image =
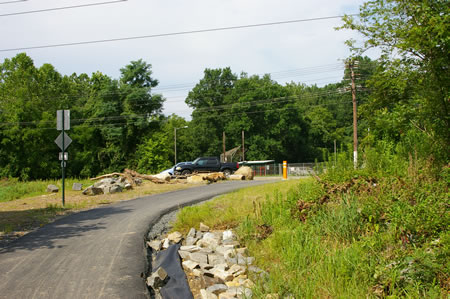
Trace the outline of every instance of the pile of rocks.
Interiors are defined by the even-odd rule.
[[[85,195],[111,194],[114,193],[122,192],[123,190],[127,190],[132,189],[132,184],[126,178],[122,177],[115,177],[117,178],[111,177],[113,178],[107,178],[103,179],[88,187],[82,192]],[[134,184],[138,185],[142,184],[142,179],[134,178]]]
[[[163,250],[173,244],[183,242],[178,252],[192,292],[195,298],[209,299],[220,298],[218,299],[237,298],[251,298],[252,294],[251,287],[255,284],[247,277],[251,273],[261,275],[265,275],[264,271],[252,265],[254,261],[254,257],[247,257],[247,248],[241,248],[235,234],[231,230],[219,231],[211,231],[205,224],[200,224],[200,228],[197,232],[196,228],[191,228],[185,239],[181,233],[177,232],[170,234],[165,238],[161,240],[158,239],[147,242],[147,245],[155,251]],[[147,284],[151,287],[158,293],[158,288],[161,284],[155,285],[155,275],[160,275],[155,273],[147,279]],[[162,279],[156,279],[158,283]]]

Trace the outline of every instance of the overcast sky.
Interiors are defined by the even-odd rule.
[[[153,66],[153,75],[161,83],[155,92],[162,93],[167,99],[164,114],[175,113],[189,119],[191,111],[184,103],[185,96],[193,85],[201,79],[205,68],[229,67],[238,74],[244,71],[251,75],[256,74],[273,73],[273,78],[282,84],[291,81],[322,85],[338,81],[342,78],[343,68],[337,64],[350,54],[343,41],[350,38],[359,38],[354,32],[333,30],[342,23],[339,19],[326,20],[195,34],[152,38],[105,43],[29,50],[24,51],[34,60],[37,67],[50,62],[62,74],[102,72],[114,78],[120,77],[120,69],[131,61],[141,58]],[[0,16],[0,50],[12,48],[147,35],[233,26],[332,16],[357,13],[362,0],[318,0],[314,1],[294,0],[196,0],[189,1],[173,0],[164,1],[142,0],[129,0],[111,4],[12,16]],[[110,0],[31,0],[2,4],[14,0],[0,0],[0,15],[26,11],[105,2]],[[0,52],[0,61],[14,56],[21,51]]]

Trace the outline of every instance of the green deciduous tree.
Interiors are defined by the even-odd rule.
[[[373,47],[381,49],[383,54],[376,75],[369,83],[372,93],[368,105],[360,109],[366,110],[366,117],[371,123],[371,128],[396,140],[409,136],[420,136],[418,140],[414,140],[410,146],[428,143],[430,152],[444,159],[448,158],[446,152],[450,144],[449,123],[449,55],[450,7],[446,1],[436,0],[423,1],[415,0],[410,1],[402,0],[375,0],[366,2],[360,9],[360,18],[344,17],[344,28],[356,30],[365,37],[363,46],[358,47],[355,43],[351,43],[352,49],[359,53]]]
[[[119,171],[128,166],[137,166],[135,156],[138,145],[147,141],[154,133],[159,131],[162,105],[164,100],[162,96],[152,94],[151,89],[157,85],[158,81],[152,78],[151,65],[140,60],[133,61],[121,70],[121,77],[118,81],[99,72],[93,73],[91,77],[85,74],[66,76],[59,74],[51,64],[45,64],[37,68],[30,57],[23,53],[0,63],[0,176],[11,176],[23,179],[54,178],[60,176],[59,150],[53,141],[60,132],[55,130],[56,109],[71,109],[71,129],[68,133],[74,141],[68,149],[70,155],[67,171],[68,176],[93,176],[101,172]]]

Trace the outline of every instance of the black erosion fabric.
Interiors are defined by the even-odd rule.
[[[166,271],[169,277],[167,284],[160,289],[160,293],[164,299],[193,299],[193,296],[191,292],[187,281],[186,276],[182,268],[180,258],[178,252],[181,244],[174,244],[167,249],[158,253],[156,257],[155,263],[152,269],[157,270],[160,266]]]

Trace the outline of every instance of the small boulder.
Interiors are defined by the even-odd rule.
[[[198,246],[192,245],[187,246],[187,245],[185,246],[181,246],[179,250],[184,251],[190,252],[190,253],[194,252],[198,252],[198,251],[202,250],[202,248]]]
[[[230,281],[231,281],[235,278],[234,277],[230,272],[222,270],[223,269],[214,268],[209,271],[215,276],[213,277],[215,277],[219,278],[225,282]]]
[[[102,185],[98,187],[101,188],[104,195],[105,194],[109,194],[110,192],[111,186],[107,185]]]
[[[209,264],[213,265],[217,265],[222,264],[226,262],[224,257],[223,255],[215,254],[211,254],[207,256],[209,257],[208,258]]]
[[[121,186],[117,184],[118,185],[114,185],[110,187],[109,191],[111,194],[116,193],[122,192],[122,188]]]
[[[56,185],[50,184],[47,187],[47,192],[51,193],[55,193],[59,192],[59,188]]]
[[[73,183],[72,190],[77,191],[81,191],[82,189],[82,184],[80,183]]]
[[[161,180],[168,182],[171,180],[171,175],[168,173],[162,173],[152,176],[154,177]]]
[[[206,225],[202,223],[200,223],[199,231],[200,230],[202,232],[208,232],[210,230],[209,226]]]
[[[200,266],[199,265],[197,262],[196,262],[189,260],[187,260],[182,262],[182,266],[187,269],[192,270]]]
[[[239,169],[233,174],[238,175],[242,175],[244,176],[246,180],[253,180],[253,172],[251,168],[252,167],[245,166],[241,166],[243,167],[239,167]]]
[[[178,243],[182,240],[183,236],[180,232],[174,232],[170,234],[169,234],[167,238],[170,239],[168,240],[174,243]]]
[[[151,240],[153,241],[148,241],[147,244],[149,247],[156,251],[159,251],[160,250],[162,246],[162,242],[159,240]]]
[[[165,249],[166,249],[170,246],[170,242],[168,238],[165,238],[163,241],[163,245],[161,246]]]
[[[204,289],[201,289],[200,292],[200,298],[203,299],[217,299],[218,297],[214,294]]]
[[[180,257],[184,260],[184,259],[188,259],[189,258],[189,254],[191,254],[187,251],[185,251],[179,250],[178,253]]]
[[[196,184],[202,183],[204,182],[203,177],[202,175],[195,175],[187,177],[187,183],[191,183]]]
[[[194,237],[189,237],[189,235],[186,239],[186,244],[187,246],[191,245],[195,245],[196,243],[199,239]]]
[[[217,295],[228,290],[228,287],[224,284],[214,284],[216,285],[209,286],[206,290],[216,295]]]
[[[231,240],[235,239],[235,237],[232,231],[231,230],[227,230],[223,232],[222,235],[222,239],[225,240]]]
[[[190,260],[191,260],[198,263],[203,263],[207,264],[208,262],[208,258],[207,254],[202,253],[198,252],[193,252],[192,254],[191,252],[189,256]]]
[[[89,186],[89,187],[85,189],[82,193],[85,195],[93,196],[94,195],[103,194],[103,189],[98,187],[93,186]]]
[[[112,185],[116,183],[116,179],[112,178],[107,178],[103,179],[99,182],[103,185]]]
[[[232,299],[236,298],[236,292],[233,293],[228,291],[227,292],[221,293],[219,294],[218,298],[221,299]]]
[[[229,272],[233,274],[234,277],[236,277],[240,275],[242,275],[246,273],[246,268],[240,265],[235,264],[230,267]]]
[[[187,238],[190,237],[194,238],[196,236],[196,232],[195,228],[191,228],[188,234],[187,233]]]
[[[161,267],[159,267],[156,271],[151,274],[152,275],[147,278],[147,285],[154,289],[155,290],[160,288],[165,285],[169,278],[167,272]]]

